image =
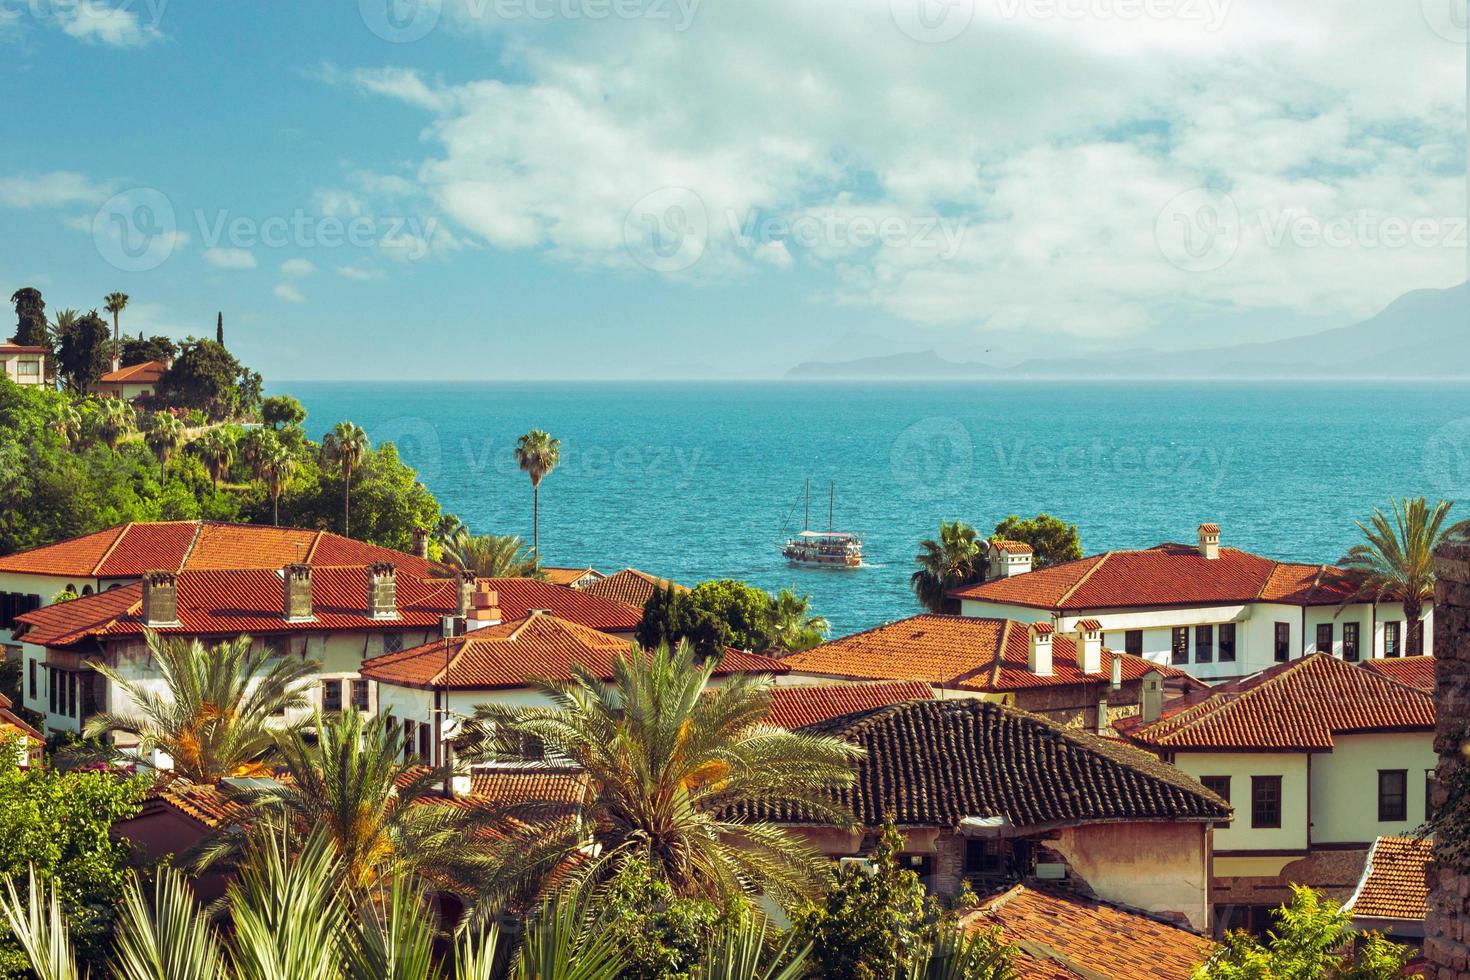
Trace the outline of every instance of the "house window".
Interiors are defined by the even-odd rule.
[[[1384,649],[1385,657],[1394,658],[1401,656],[1400,639],[1400,621],[1389,621],[1384,623]]]
[[[351,684],[351,706],[361,712],[367,712],[369,708],[369,700],[368,681],[364,679],[352,679]]]
[[[1252,776],[1252,828],[1260,829],[1281,828],[1282,776]]]
[[[1378,770],[1378,821],[1383,822],[1400,822],[1407,819],[1407,770]]]
[[[1317,624],[1316,631],[1316,648],[1318,652],[1332,654],[1334,645],[1334,625],[1330,623]]]
[[[1143,630],[1127,630],[1125,634],[1124,647],[1125,653],[1139,657],[1143,655]]]
[[[427,763],[432,757],[431,730],[429,724],[420,724],[418,727],[419,757]]]
[[[402,651],[404,642],[402,633],[384,633],[382,639],[384,653],[392,653]]]
[[[1290,658],[1290,624],[1283,622],[1275,622],[1274,653],[1276,662],[1287,662]]]
[[[1219,637],[1218,658],[1220,662],[1234,662],[1236,658],[1236,623],[1227,623],[1219,625]]]
[[[1344,623],[1342,644],[1343,650],[1343,659],[1349,661],[1358,661],[1360,657],[1359,645],[1360,627],[1359,623]]]
[[[1425,813],[1424,818],[1426,822],[1434,820],[1434,810],[1433,801],[1436,782],[1435,769],[1426,770],[1425,781]]]
[[[29,698],[34,701],[38,695],[38,666],[37,661],[31,660],[28,664],[28,676]]]
[[[58,690],[59,686],[57,682],[59,672],[54,669],[50,669],[48,680],[48,713],[57,715],[60,711],[58,704]]]
[[[1208,663],[1213,661],[1214,651],[1214,627],[1209,624],[1195,627],[1195,662],[1200,663]]]
[[[339,712],[342,708],[342,680],[334,678],[322,680],[322,710],[329,712]]]
[[[413,756],[415,743],[415,723],[410,719],[404,719],[403,724],[403,753],[405,761],[411,760]]]
[[[1420,656],[1424,655],[1424,639],[1425,631],[1421,618],[1418,629],[1414,629],[1411,624],[1410,631],[1411,648],[1408,652],[1408,656]]]
[[[1227,775],[1216,775],[1212,776],[1201,776],[1200,781],[1205,787],[1220,797],[1226,802],[1230,804],[1231,796],[1230,792],[1231,784],[1231,777]],[[1223,826],[1229,826],[1231,821],[1224,821]]]
[[[24,377],[37,377],[40,373],[40,362],[33,360],[25,360],[19,362],[19,376]]]
[[[990,876],[1002,874],[1005,869],[1001,842],[997,840],[977,838],[968,838],[966,842],[964,862],[964,874],[969,875]]]
[[[1173,628],[1171,646],[1173,664],[1187,664],[1189,660],[1189,631],[1187,627]]]

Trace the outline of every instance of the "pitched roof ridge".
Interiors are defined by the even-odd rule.
[[[195,548],[202,537],[206,521],[201,520],[196,522],[195,531],[186,547],[180,560],[177,572],[182,572],[185,568]]]
[[[470,635],[462,637],[445,665],[438,670],[430,679],[429,685],[447,684],[455,666],[459,664],[473,643],[482,638],[476,638]],[[430,651],[425,650],[425,655]]]
[[[93,577],[97,577],[101,569],[108,559],[118,547],[128,532],[135,526],[135,522],[130,521],[118,527],[118,532],[113,541],[95,563],[90,573]]]
[[[323,538],[327,532],[324,530],[318,530],[312,538],[306,553],[301,559],[302,563],[311,564],[313,557]]]
[[[1055,604],[1055,608],[1062,608],[1070,599],[1107,561],[1115,553],[1110,550],[1101,555],[1092,567],[1087,570],[1077,581],[1059,597]]]

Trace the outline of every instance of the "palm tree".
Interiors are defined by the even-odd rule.
[[[200,458],[211,477],[214,489],[218,491],[220,480],[228,475],[236,453],[236,441],[232,430],[216,427],[208,431],[192,444],[192,448]]]
[[[273,524],[279,527],[279,500],[295,474],[298,464],[296,457],[278,439],[272,438],[267,440],[259,447],[255,465],[256,476],[265,484],[273,502]]]
[[[830,631],[830,625],[826,617],[810,614],[810,595],[798,595],[791,589],[782,589],[770,602],[771,637],[770,642],[772,647],[788,651],[806,650],[823,642]]]
[[[1391,500],[1392,520],[1377,508],[1367,524],[1357,522],[1366,542],[1352,546],[1339,563],[1347,573],[1354,592],[1342,602],[1400,600],[1407,625],[1409,655],[1420,655],[1423,650],[1423,625],[1421,619],[1425,605],[1433,602],[1435,581],[1433,552],[1443,537],[1470,526],[1470,521],[1446,528],[1445,523],[1454,502],[1439,500],[1431,507],[1423,497]]]
[[[155,768],[200,784],[213,784],[266,754],[274,745],[271,729],[281,711],[305,706],[309,681],[319,668],[315,662],[277,658],[245,636],[207,647],[197,639],[164,638],[149,630],[145,636],[151,659],[163,681],[163,693],[104,664],[94,663],[93,667],[133,703],[133,709],[99,713],[86,722],[85,733],[88,738],[122,734],[136,741],[137,754]],[[166,755],[168,759],[148,760],[155,753]]]
[[[352,472],[372,448],[365,431],[348,420],[336,424],[323,440],[322,453],[324,460],[338,467],[344,479],[344,536],[350,536],[350,492]]]
[[[529,475],[533,488],[533,554],[538,564],[540,560],[539,541],[539,485],[543,478],[551,473],[560,462],[560,441],[539,429],[534,429],[518,438],[515,450],[515,459],[520,469]]]
[[[544,887],[552,873],[566,873],[569,857],[597,853],[598,860],[578,873],[597,874],[632,858],[644,859],[677,893],[734,903],[758,892],[787,902],[819,893],[828,878],[826,862],[798,837],[773,824],[740,816],[751,808],[795,808],[813,820],[851,826],[851,817],[836,800],[835,791],[853,781],[850,764],[862,750],[841,740],[788,732],[763,723],[770,703],[770,680],[753,675],[738,676],[720,688],[709,687],[716,659],[699,664],[687,643],[644,654],[635,647],[615,661],[610,685],[577,668],[573,681],[541,685],[551,708],[484,704],[467,723],[460,753],[463,759],[575,768],[586,774],[590,787],[580,817],[556,819],[558,800],[533,798],[493,816],[513,818],[499,846],[493,847],[481,893],[485,902],[503,901]]]
[[[260,461],[264,456],[270,444],[274,442],[279,444],[279,437],[275,431],[257,427],[245,429],[236,441],[237,454],[241,462],[252,472],[256,470]]]
[[[185,442],[185,430],[183,424],[174,416],[165,412],[159,412],[151,416],[145,434],[145,442],[160,462],[161,482],[167,482],[167,462]]]
[[[984,575],[984,550],[974,528],[962,522],[941,522],[939,538],[920,541],[920,553],[914,557],[920,568],[911,575],[911,586],[922,607],[931,612],[953,611],[954,605],[948,594],[951,590],[978,580]]]
[[[119,444],[136,430],[136,413],[129,403],[116,399],[102,399],[98,405],[95,421],[98,434],[114,455]]]
[[[525,578],[544,577],[539,571],[534,554],[527,553],[519,536],[473,535],[461,525],[444,545],[444,560],[477,577],[496,578]]]
[[[80,437],[82,429],[82,418],[80,412],[71,403],[61,407],[52,422],[51,427],[66,443],[70,447],[75,447]]]
[[[303,837],[317,829],[325,835],[338,859],[345,886],[358,890],[372,887],[400,872],[430,870],[448,872],[465,859],[462,809],[431,803],[454,772],[451,767],[430,767],[410,755],[413,747],[405,744],[402,728],[384,716],[368,718],[352,709],[324,717],[318,712],[310,736],[292,727],[275,733],[274,760],[290,774],[289,781],[231,791],[231,797],[265,819],[281,822]],[[200,864],[206,864],[235,849],[239,836],[227,831],[205,848]]]
[[[119,292],[114,292],[106,295],[104,309],[112,315],[114,326],[114,343],[113,356],[116,361],[120,362],[121,353],[120,342],[120,330],[119,323],[120,313],[127,307],[129,300],[129,295]]]

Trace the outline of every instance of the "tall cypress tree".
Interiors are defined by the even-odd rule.
[[[40,290],[30,287],[25,287],[18,290],[12,295],[11,300],[15,307],[18,319],[17,329],[14,338],[15,343],[25,346],[51,347],[51,337],[45,314],[45,304]]]

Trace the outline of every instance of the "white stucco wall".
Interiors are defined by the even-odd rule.
[[[1212,752],[1208,753],[1179,753],[1173,763],[1181,770],[1197,779],[1207,776],[1231,776],[1230,801],[1236,811],[1229,827],[1216,827],[1214,833],[1215,852],[1252,851],[1305,851],[1309,845],[1308,822],[1308,756],[1300,753],[1245,753]],[[1282,776],[1281,828],[1251,828],[1251,776]]]
[[[1072,870],[1104,899],[1163,915],[1183,914],[1194,929],[1207,934],[1210,928],[1210,899],[1209,824],[1176,822],[1131,822],[1064,828],[1046,846],[1064,855]]]
[[[1410,835],[1425,821],[1426,774],[1434,770],[1438,758],[1433,749],[1433,732],[1418,733],[1386,733],[1336,736],[1334,751],[1314,756],[1312,766],[1312,840],[1313,844],[1340,843],[1370,844],[1380,835]],[[1393,822],[1378,821],[1378,770],[1407,770],[1407,807],[1405,820]]]

